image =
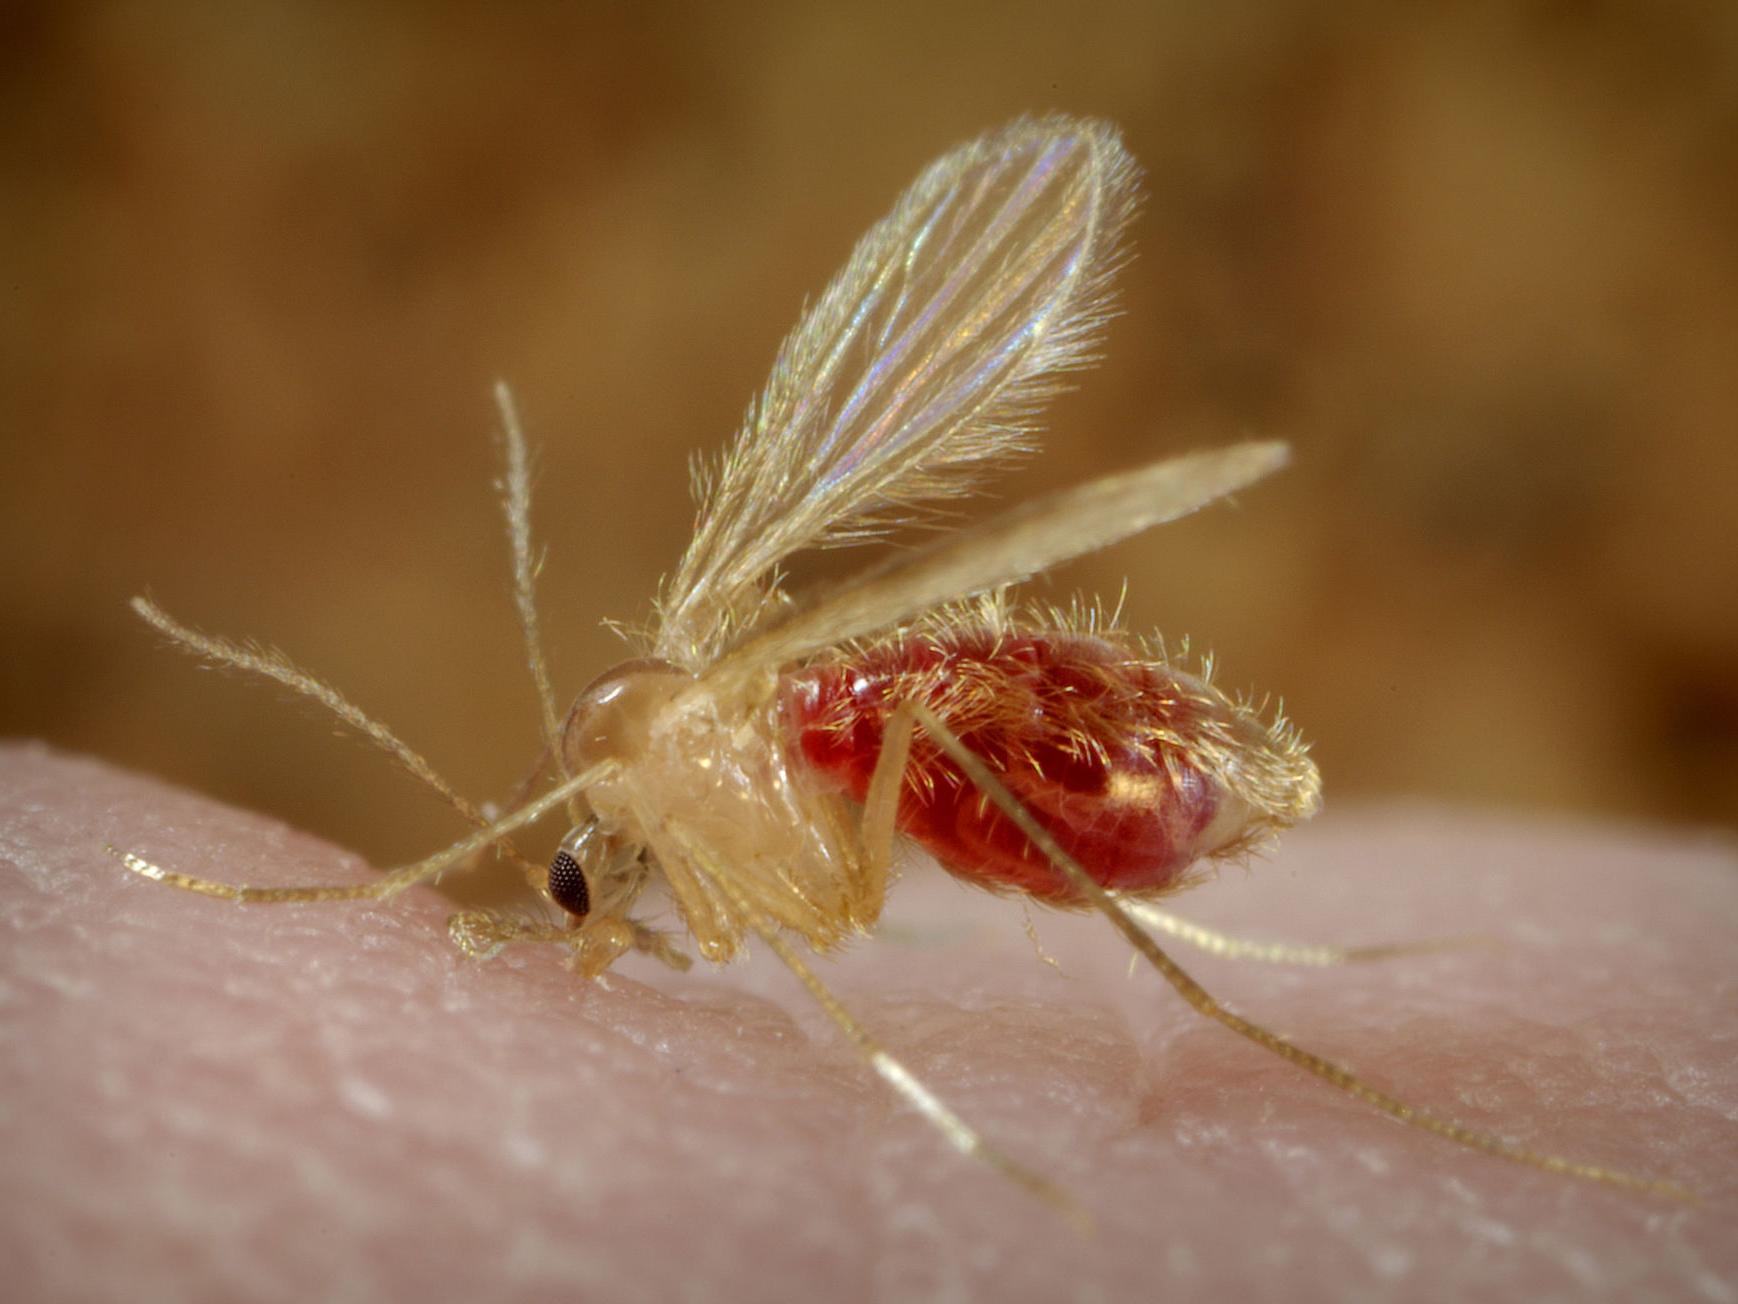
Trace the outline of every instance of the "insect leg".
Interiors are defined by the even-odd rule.
[[[1210,953],[1230,958],[1280,964],[1325,967],[1482,944],[1487,939],[1455,938],[1355,948],[1242,939],[1187,921],[1148,902],[1117,896],[1121,906],[1144,924]],[[863,842],[871,865],[884,876],[890,866],[900,788],[910,754],[915,717],[910,701],[897,706],[884,725],[881,750],[865,797],[862,820]],[[1029,916],[1025,927],[1041,959],[1053,966],[1057,963],[1043,952]]]
[[[1451,950],[1496,946],[1494,939],[1480,936],[1445,937],[1411,942],[1353,947],[1245,939],[1211,929],[1160,909],[1152,903],[1110,893],[1122,909],[1143,924],[1206,952],[1230,959],[1302,966],[1329,967]]]
[[[709,879],[803,986],[873,1070],[960,1153],[985,1164],[1060,1210],[1083,1230],[1091,1229],[1090,1216],[1060,1187],[991,1146],[902,1063],[886,1050],[820,980],[774,923],[761,913],[733,881],[727,867],[720,865],[703,846],[676,825],[667,828],[699,872]]]
[[[435,879],[447,871],[463,865],[475,853],[499,841],[511,831],[536,820],[553,807],[605,777],[614,765],[605,761],[550,790],[542,796],[432,856],[391,871],[370,882],[358,884],[267,887],[233,884],[200,878],[161,867],[130,852],[123,852],[111,846],[105,848],[128,868],[147,878],[198,894],[245,903],[312,902],[390,898],[419,882]]]
[[[1099,910],[1197,1012],[1201,1013],[1292,1064],[1400,1122],[1445,1138],[1461,1146],[1550,1172],[1680,1200],[1693,1200],[1694,1196],[1673,1182],[1644,1178],[1515,1146],[1494,1136],[1434,1116],[1381,1091],[1349,1071],[1228,1010],[1176,963],[1133,918],[1125,905],[1096,883],[977,756],[923,702],[910,702],[916,721],[964,772],[971,782],[1011,820],[1092,905]]]
[[[494,911],[478,910],[456,913],[448,919],[449,936],[470,959],[487,960],[509,945],[544,943],[562,946],[570,951],[570,965],[587,978],[597,978],[629,949],[648,954],[676,971],[687,971],[693,960],[677,946],[671,934],[623,917],[589,918],[583,925],[557,924]]]
[[[890,871],[899,797],[909,759],[915,718],[907,703],[895,709],[884,725],[881,748],[865,798],[862,820],[862,841],[871,873],[885,881]]]

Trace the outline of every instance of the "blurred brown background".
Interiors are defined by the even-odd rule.
[[[0,15],[0,448],[0,733],[41,736],[283,815],[382,860],[424,849],[452,828],[406,781],[274,691],[197,671],[126,613],[125,598],[147,588],[184,620],[280,644],[397,727],[466,791],[501,795],[536,750],[534,715],[507,597],[488,387],[508,377],[540,448],[546,613],[559,683],[570,693],[618,653],[600,617],[638,619],[689,530],[685,459],[727,438],[801,306],[922,165],[955,143],[1023,112],[1056,109],[1116,119],[1148,173],[1149,198],[1105,363],[1054,408],[1045,454],[996,487],[1008,499],[1204,442],[1274,432],[1296,442],[1297,466],[1241,501],[1066,569],[1047,592],[1129,589],[1129,620],[1216,650],[1227,682],[1280,692],[1317,747],[1332,802],[1391,793],[1627,818],[1731,823],[1738,800],[1738,7],[1696,4],[1301,5],[445,6],[428,4],[36,5],[14,2]],[[834,555],[799,569],[812,582],[860,560]]]

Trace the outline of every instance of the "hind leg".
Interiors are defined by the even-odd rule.
[[[1029,838],[1050,862],[1073,883],[1084,900],[1101,913],[1193,1009],[1300,1069],[1402,1123],[1433,1134],[1467,1148],[1546,1171],[1677,1200],[1692,1200],[1689,1193],[1673,1182],[1641,1177],[1515,1146],[1499,1138],[1438,1117],[1382,1091],[1353,1072],[1230,1010],[1216,999],[1167,954],[1140,925],[1124,903],[1097,884],[1005,786],[984,761],[969,749],[926,705],[908,703],[915,722],[963,771],[971,783]]]

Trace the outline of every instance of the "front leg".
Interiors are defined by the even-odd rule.
[[[448,918],[448,931],[453,941],[467,956],[478,960],[491,958],[509,945],[525,943],[555,944],[569,949],[568,966],[589,980],[600,976],[627,952],[633,949],[652,956],[671,968],[683,972],[691,966],[691,958],[677,947],[671,935],[628,918],[616,916],[594,916],[578,924],[549,924],[531,918],[481,910],[460,912]]]

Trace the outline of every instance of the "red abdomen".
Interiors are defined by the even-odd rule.
[[[927,703],[1000,778],[1092,877],[1107,889],[1148,893],[1173,886],[1194,861],[1276,823],[1227,784],[1227,755],[1276,741],[1269,728],[1209,685],[1112,638],[1053,632],[948,631],[901,635],[795,672],[783,684],[784,713],[795,750],[816,772],[859,801],[865,798],[882,746],[885,721],[900,702],[915,697]],[[956,875],[992,887],[1015,888],[1052,902],[1079,900],[1070,884],[919,730],[914,740],[897,813],[898,826]],[[1313,784],[1314,769],[1296,746],[1297,757]]]

